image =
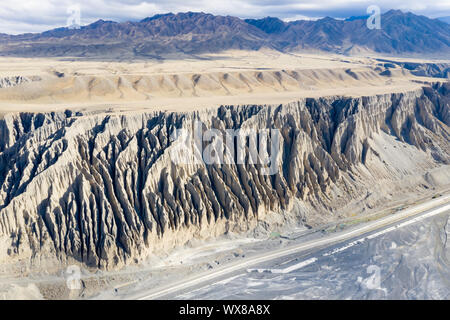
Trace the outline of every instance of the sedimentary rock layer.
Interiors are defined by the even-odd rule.
[[[448,83],[409,92],[358,98],[334,97],[301,100],[283,105],[261,105],[229,106],[187,113],[154,112],[150,113],[119,113],[85,114],[69,111],[62,113],[25,113],[7,114],[0,121],[0,238],[2,242],[0,260],[7,261],[22,258],[55,257],[64,263],[73,258],[91,267],[112,268],[142,260],[152,252],[182,244],[194,237],[207,237],[226,233],[250,230],[260,221],[270,221],[270,217],[291,212],[299,203],[315,209],[310,212],[300,212],[297,217],[311,223],[364,195],[379,181],[396,181],[406,176],[426,174],[427,170],[448,165],[450,161],[450,87]],[[196,119],[204,123],[203,129],[213,128],[223,132],[227,129],[278,129],[281,135],[275,175],[263,175],[260,164],[235,164],[175,163],[172,158],[177,139],[173,142],[170,135],[177,129],[192,130]]]

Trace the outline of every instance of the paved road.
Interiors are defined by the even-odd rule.
[[[205,286],[219,282],[226,282],[241,274],[251,271],[269,271],[273,273],[285,274],[302,268],[316,262],[317,258],[306,259],[288,267],[283,268],[264,270],[266,269],[258,270],[257,266],[266,265],[272,261],[280,261],[280,259],[292,257],[292,255],[301,256],[319,250],[330,247],[330,251],[325,251],[324,256],[334,254],[371,239],[418,222],[445,212],[450,211],[450,195],[446,195],[398,212],[394,215],[390,215],[375,221],[314,240],[294,245],[269,252],[232,263],[223,267],[205,272],[179,282],[173,283],[164,287],[151,289],[131,298],[142,300],[172,298],[189,291],[196,290]]]

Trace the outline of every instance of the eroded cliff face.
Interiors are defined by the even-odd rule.
[[[12,77],[6,77],[0,78],[0,88],[5,88],[14,87],[23,83],[25,83],[30,81],[31,80],[26,77],[19,76],[16,76]]]
[[[25,113],[5,115],[0,121],[0,256],[2,262],[18,259],[39,259],[43,257],[55,257],[64,264],[74,259],[91,267],[115,268],[146,258],[150,253],[180,245],[195,237],[206,237],[250,230],[259,223],[270,224],[271,217],[294,212],[298,219],[313,224],[341,217],[334,214],[356,199],[363,199],[381,183],[387,189],[396,187],[395,182],[412,175],[426,175],[427,171],[450,164],[450,87],[448,83],[400,94],[390,94],[359,98],[332,97],[317,99],[306,99],[280,106],[228,106],[188,113],[83,114],[74,112],[37,114]],[[209,165],[204,163],[178,164],[171,161],[171,151],[175,146],[169,135],[177,128],[192,129],[196,120],[202,121],[206,127],[220,130],[248,128],[256,129],[277,128],[280,132],[277,174],[264,175],[254,163]]]

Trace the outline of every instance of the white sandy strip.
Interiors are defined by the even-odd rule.
[[[398,222],[409,217],[440,206],[443,206],[425,215],[428,217],[445,211],[450,209],[450,195],[446,195],[402,211],[393,215],[385,217],[367,224],[359,228],[339,233],[335,235],[321,239],[311,241],[254,257],[245,261],[236,262],[220,269],[211,271],[177,283],[170,284],[162,288],[143,291],[139,295],[130,297],[130,299],[137,299],[141,300],[154,299],[178,292],[190,287],[200,285],[205,282],[221,277],[251,266],[283,257],[295,253],[349,239],[362,234],[373,231],[377,229],[392,223]]]

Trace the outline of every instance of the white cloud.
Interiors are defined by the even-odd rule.
[[[282,20],[286,22],[289,22],[299,20],[313,20],[311,21],[317,20],[322,18],[324,17],[312,17],[301,15],[293,15],[295,16],[283,18]]]
[[[323,0],[319,2],[315,0],[179,0],[2,0],[0,4],[0,33],[9,33],[40,32],[53,28],[65,26],[68,17],[67,8],[75,4],[80,4],[82,12],[81,23],[88,24],[99,19],[119,21],[132,20],[139,20],[157,13],[195,11],[200,11],[224,15],[232,15],[244,18],[271,16],[276,16],[286,20],[291,20],[299,17],[304,19],[321,17],[325,16],[342,17],[365,14],[365,9],[370,5],[374,4],[380,6],[384,12],[390,9],[399,9],[433,17],[450,15],[450,0],[436,0],[430,1],[414,0]]]

